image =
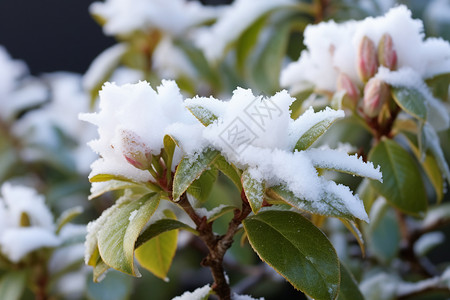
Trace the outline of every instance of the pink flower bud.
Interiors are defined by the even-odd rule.
[[[357,63],[358,71],[360,77],[363,82],[366,82],[372,77],[376,74],[378,67],[378,60],[376,48],[374,42],[366,36],[364,36],[360,43],[358,51],[357,59]]]
[[[150,150],[146,144],[142,141],[141,137],[134,132],[129,130],[120,130],[121,139],[121,143],[122,153],[127,161],[132,165],[137,168],[142,170],[146,170],[151,167],[151,163],[152,155]]]
[[[391,36],[387,33],[385,33],[380,40],[378,47],[378,59],[381,65],[385,66],[391,70],[395,69],[397,65],[397,54],[393,46],[393,41]]]
[[[342,72],[341,72],[338,77],[337,82],[337,91],[345,91],[347,95],[353,102],[355,105],[358,101],[360,96],[360,92],[358,88],[354,82],[350,79],[348,75]]]
[[[389,86],[381,80],[377,78],[371,78],[367,83],[364,89],[363,110],[364,114],[371,118],[377,117],[381,110],[383,105],[389,100],[390,94]]]

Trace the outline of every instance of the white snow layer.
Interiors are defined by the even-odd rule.
[[[198,288],[192,292],[187,291],[180,296],[175,297],[171,300],[199,300],[204,298],[210,293],[211,289],[210,285],[206,285],[206,286],[199,288]]]
[[[29,253],[35,250],[45,247],[54,247],[59,245],[61,241],[55,234],[55,230],[52,216],[49,210],[45,205],[43,197],[37,194],[35,190],[22,186],[13,186],[8,183],[4,183],[1,188],[2,199],[0,197],[0,250],[5,255],[13,262],[18,262]],[[28,218],[29,226],[24,227],[21,223],[21,220],[25,214]]]
[[[361,40],[365,35],[377,45],[383,35],[387,33],[391,35],[398,59],[397,68],[411,68],[422,79],[430,78],[436,75],[450,72],[450,44],[442,39],[434,38],[424,39],[423,26],[422,21],[412,19],[410,11],[405,6],[401,5],[390,10],[383,16],[375,18],[370,17],[360,21],[350,21],[338,24],[333,21],[308,26],[305,31],[305,44],[308,48],[302,52],[299,60],[288,65],[282,72],[280,80],[282,86],[290,88],[291,92],[296,93],[312,83],[319,90],[335,91],[337,77],[341,71],[347,75],[358,85],[362,84],[357,72],[357,50]],[[404,77],[401,85],[408,85],[408,78]]]
[[[207,59],[213,61],[220,59],[223,55],[228,44],[234,41],[254,22],[260,17],[271,10],[281,7],[295,5],[296,2],[292,0],[236,0],[231,4],[219,18],[217,22],[213,26],[199,29],[195,37],[197,46],[202,49]]]
[[[91,177],[98,174],[106,174],[121,175],[133,180],[142,182],[152,179],[149,172],[138,169],[127,162],[125,155],[143,152],[158,155],[163,147],[163,138],[168,131],[176,137],[177,131],[181,134],[186,130],[176,130],[177,126],[190,125],[190,135],[195,137],[195,131],[202,129],[195,118],[185,107],[183,98],[175,82],[163,80],[161,85],[155,90],[146,82],[140,82],[136,84],[127,84],[119,86],[113,83],[105,83],[100,93],[99,113],[93,113],[81,114],[79,118],[98,126],[99,138],[88,143],[94,151],[100,155],[99,159],[92,164]],[[190,138],[185,138],[180,144],[183,149],[189,153],[192,146]]]
[[[94,2],[90,7],[90,12],[94,15],[98,16],[105,20],[103,29],[106,35],[123,35],[130,34],[134,31],[146,31],[150,29],[155,29],[163,31],[173,35],[178,35],[182,34],[191,27],[216,18],[221,10],[220,8],[203,6],[199,2],[183,0],[107,0],[103,2]]]

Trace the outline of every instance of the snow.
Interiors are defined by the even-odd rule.
[[[281,91],[272,97],[266,98],[256,96],[249,90],[237,88],[229,101],[222,101],[211,98],[196,98],[186,100],[187,106],[191,108],[200,106],[206,109],[211,108],[218,119],[204,129],[203,136],[213,147],[221,152],[229,162],[235,164],[238,168],[249,171],[253,179],[260,182],[264,182],[267,187],[275,186],[280,184],[284,185],[298,197],[304,200],[311,201],[311,206],[329,215],[329,204],[320,202],[325,199],[334,199],[341,203],[340,210],[347,212],[362,220],[369,221],[360,198],[352,194],[349,188],[327,180],[319,175],[316,168],[329,168],[364,176],[377,180],[381,180],[381,174],[379,168],[375,169],[372,163],[366,163],[354,156],[348,156],[345,152],[328,149],[308,149],[304,151],[292,152],[299,137],[319,122],[326,120],[331,121],[344,116],[343,111],[334,111],[329,108],[317,113],[310,109],[295,121],[291,119],[289,107],[293,100],[286,91]],[[339,206],[334,201],[332,205]]]
[[[171,300],[199,300],[204,298],[207,297],[211,290],[211,288],[209,284],[207,285],[203,286],[205,287],[198,288],[192,292],[187,291],[180,296],[175,297]]]
[[[174,43],[173,39],[169,37],[164,37],[158,44],[152,55],[152,67],[158,74],[162,78],[170,78],[172,79],[177,77],[180,75],[184,75],[191,78],[195,78],[198,77],[197,73],[195,69],[183,51],[178,47]]]
[[[49,209],[45,205],[43,197],[37,194],[35,190],[24,186],[14,186],[9,183],[4,183],[1,188],[2,199],[0,197],[0,251],[5,255],[14,263],[18,262],[29,253],[35,250],[46,247],[55,247],[61,244],[61,239],[54,234],[55,228],[52,216]],[[26,226],[20,223],[23,215],[27,215],[30,225]]]
[[[233,294],[231,298],[233,300],[264,300],[264,298],[263,297],[259,298],[254,298],[248,295],[241,295],[234,293]]]
[[[105,20],[103,27],[104,33],[108,35],[125,35],[133,33],[135,31],[147,31],[154,29],[166,32],[172,35],[181,35],[191,27],[216,18],[222,9],[218,8],[203,6],[199,2],[183,0],[173,0],[169,1],[163,0],[107,0],[103,2],[94,2],[90,7],[90,11],[93,15],[98,16]]]
[[[127,49],[127,45],[123,43],[119,43],[105,50],[92,61],[89,67],[84,76],[83,81],[83,86],[85,90],[90,91],[103,83],[102,81],[104,80],[109,71],[113,70],[119,62]]]
[[[445,239],[445,235],[441,232],[432,232],[423,235],[418,239],[414,245],[414,251],[418,256],[422,256],[424,255],[430,250],[436,246],[442,243]]]
[[[359,44],[365,35],[377,45],[383,34],[388,33],[392,37],[394,50],[396,51],[398,59],[397,68],[411,68],[422,80],[441,74],[450,72],[450,44],[442,39],[430,38],[424,40],[423,25],[421,21],[412,19],[410,11],[403,4],[391,9],[383,16],[375,18],[370,17],[360,21],[350,21],[338,24],[333,21],[308,26],[305,31],[305,44],[308,48],[302,52],[299,60],[288,65],[282,72],[280,82],[282,86],[289,87],[293,94],[304,89],[307,85],[314,84],[317,90],[336,91],[337,76],[342,72],[349,76],[355,84],[361,86],[362,82],[357,73],[357,52]],[[404,77],[401,85],[408,85],[409,79]]]
[[[296,2],[292,0],[236,0],[226,9],[213,26],[199,29],[195,37],[195,40],[198,47],[202,49],[207,59],[211,61],[216,61],[222,57],[228,45],[236,40],[249,26],[266,13],[277,8],[296,5]]]
[[[141,170],[128,163],[124,155],[129,153],[129,144],[140,145],[141,150],[145,149],[153,155],[158,155],[163,147],[163,138],[171,126],[193,125],[199,123],[185,107],[183,98],[175,82],[163,80],[161,85],[155,90],[146,82],[141,82],[134,84],[127,84],[119,86],[113,83],[105,83],[100,93],[99,113],[88,113],[80,115],[80,119],[92,123],[98,127],[99,138],[88,143],[91,148],[100,155],[99,159],[92,164],[90,177],[99,174],[110,174],[124,176],[139,183],[153,179],[148,171]],[[181,149],[184,145],[187,150],[191,150],[191,140],[185,137],[180,143]],[[173,162],[178,165],[179,160]],[[181,133],[186,132],[179,129]]]

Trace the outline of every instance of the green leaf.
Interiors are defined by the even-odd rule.
[[[376,181],[371,181],[372,185],[378,193],[385,197],[388,202],[404,212],[413,215],[421,215],[427,210],[427,199],[424,185],[417,165],[411,155],[396,142],[388,139],[383,139],[373,148],[369,154],[368,160],[373,162],[376,165],[380,165],[383,176],[383,183]]]
[[[335,250],[324,234],[308,220],[299,214],[291,211],[263,211],[256,215],[249,217],[242,222],[251,245],[261,259],[271,266],[295,287],[311,297],[319,300],[326,299],[335,299],[337,295],[340,281],[339,262]]]
[[[104,194],[111,191],[127,189],[136,188],[142,188],[142,185],[133,182],[129,182],[116,180],[110,180],[107,182],[99,188],[97,188],[93,189],[91,194],[88,199],[91,200]]]
[[[9,271],[0,278],[0,299],[16,300],[20,300],[25,289],[27,279],[27,275],[26,271]]]
[[[186,106],[190,112],[205,126],[207,126],[211,124],[219,118],[212,112],[206,108],[200,105],[196,105],[190,104]]]
[[[111,214],[104,224],[102,228],[98,233],[98,245],[100,254],[104,262],[111,267],[122,272],[135,276],[139,274],[134,264],[134,249],[135,243],[140,233],[158,206],[160,198],[160,194],[151,193],[144,196],[137,200],[125,201],[119,205],[117,209]]]
[[[256,214],[261,208],[264,198],[264,182],[253,179],[248,169],[242,173],[242,184],[245,194],[253,212]]]
[[[183,229],[189,231],[194,234],[198,236],[198,232],[195,229],[184,223],[174,219],[162,219],[155,222],[142,232],[135,244],[135,248],[138,248],[145,243],[151,239],[165,232],[179,229]]]
[[[365,254],[365,245],[362,234],[358,227],[356,223],[352,221],[340,218],[340,220],[349,231],[350,231],[357,241],[360,247],[363,257]]]
[[[91,282],[93,281],[88,282],[87,291],[87,298],[90,300],[125,300],[130,299],[130,295],[133,290],[133,283],[132,278],[124,274],[115,271],[111,271],[100,283]]]
[[[449,97],[448,88],[450,84],[450,73],[444,73],[446,74],[441,74],[434,77],[426,80],[427,86],[431,89],[433,96],[443,101],[448,101]]]
[[[299,151],[308,149],[319,137],[323,135],[334,122],[340,118],[337,117],[335,118],[328,118],[321,121],[317,123],[305,132],[298,140],[295,146],[294,151],[297,150]]]
[[[212,168],[203,172],[199,178],[197,179],[188,187],[187,192],[196,198],[199,202],[205,202],[208,198],[212,190],[213,186],[217,179],[218,175],[218,171],[216,168]]]
[[[245,71],[248,69],[246,64],[248,56],[252,53],[252,49],[254,49],[257,44],[259,35],[262,30],[266,24],[268,17],[267,13],[260,17],[250,26],[244,31],[236,43],[236,66],[238,71],[243,75],[245,75]]]
[[[94,266],[93,271],[93,282],[95,282],[97,283],[102,281],[105,277],[106,273],[110,268],[99,256],[99,258],[97,262]]]
[[[425,135],[426,145],[425,150],[429,149],[429,150],[435,158],[441,172],[444,178],[446,178],[448,183],[450,184],[450,170],[445,157],[444,152],[441,147],[439,137],[433,127],[426,123],[423,128],[423,134]]]
[[[63,227],[72,220],[83,212],[83,208],[81,206],[77,206],[68,209],[63,212],[57,220],[56,223],[56,228],[57,226],[56,233],[58,234],[62,228]]]
[[[400,248],[400,242],[401,238],[398,221],[392,208],[388,206],[384,200],[378,200],[374,205],[373,211],[371,213],[371,222],[368,227],[367,233],[367,241],[371,250],[380,261],[387,264],[388,263],[397,257],[398,252]]]
[[[175,173],[173,187],[173,200],[178,201],[180,197],[197,178],[199,178],[202,173],[212,165],[214,161],[219,155],[219,151],[210,149],[206,149],[206,150],[199,154],[197,154],[192,157],[187,157],[183,158],[179,164]]]
[[[292,20],[285,19],[272,27],[267,33],[268,35],[265,44],[262,45],[261,51],[255,60],[251,73],[256,86],[262,91],[268,94],[272,94],[279,90],[279,81],[280,69],[286,52],[292,25]]]
[[[174,139],[169,135],[165,135],[163,139],[164,148],[163,155],[162,154],[166,167],[166,180],[169,187],[172,183],[172,174],[171,169],[172,171],[173,156],[177,145],[175,139]]]
[[[136,257],[141,266],[148,270],[156,276],[166,281],[168,280],[167,275],[177,248],[177,244],[178,230],[171,230],[159,234],[146,242],[136,249]],[[172,219],[176,218],[175,214],[169,210],[165,210],[165,214],[167,218]]]
[[[427,101],[425,96],[418,90],[414,88],[398,87],[396,88],[392,88],[392,94],[393,98],[398,105],[406,112],[419,120],[426,121],[427,117],[427,107],[426,105]]]
[[[340,262],[340,270],[341,278],[339,294],[337,300],[364,300],[364,298],[361,292],[355,279],[349,270]]]
[[[421,165],[424,171],[431,183],[434,189],[436,196],[437,202],[441,202],[443,198],[444,194],[444,181],[438,164],[434,156],[429,152],[425,153],[425,157],[423,157],[417,145],[417,139],[414,135],[410,133],[404,132],[403,135],[407,137],[408,144],[410,148],[416,157],[417,160],[421,162]]]
[[[221,155],[220,154],[214,162],[214,166],[217,168],[225,175],[236,185],[240,192],[242,190],[241,175],[239,169],[238,169],[233,165],[227,162],[227,160]]]
[[[310,213],[324,216],[344,218],[352,220],[354,219],[353,215],[347,209],[344,202],[340,198],[334,197],[327,197],[319,201],[312,201],[304,200],[298,197],[292,192],[282,186],[276,186],[266,190],[268,196],[276,199],[281,200],[290,205],[296,208]]]

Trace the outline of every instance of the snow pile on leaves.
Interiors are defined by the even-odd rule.
[[[133,33],[133,31],[156,29],[175,35],[180,35],[188,28],[215,18],[219,12],[218,8],[202,6],[198,1],[176,0],[167,1],[165,0],[107,0],[103,2],[96,2],[91,5],[90,10],[92,14],[105,20],[104,30],[105,34],[112,35],[125,35]]]
[[[374,18],[369,17],[361,21],[350,21],[338,24],[333,21],[308,26],[305,31],[305,44],[308,48],[302,52],[299,60],[288,65],[282,73],[280,81],[282,86],[290,88],[292,92],[297,92],[312,84],[319,90],[335,91],[337,79],[340,73],[345,73],[355,83],[360,86],[363,81],[358,74],[358,49],[363,38],[366,37],[373,41],[376,48],[384,34],[390,34],[397,58],[397,71],[391,72],[402,72],[406,69],[410,69],[422,79],[426,79],[441,74],[450,72],[450,47],[449,43],[439,38],[429,38],[424,41],[423,25],[421,21],[412,19],[410,11],[404,6],[397,6],[389,11],[385,16]],[[402,76],[402,82],[393,85],[409,85],[409,76]],[[386,68],[380,67],[379,72],[389,72]]]
[[[318,210],[325,211],[320,201],[325,198],[336,197],[342,200],[347,211],[352,215],[363,220],[369,220],[360,199],[352,193],[348,187],[330,181],[319,175],[317,168],[333,169],[371,178],[377,180],[381,180],[381,174],[379,168],[375,169],[372,163],[365,163],[355,156],[350,156],[346,153],[328,149],[302,149],[297,145],[297,141],[316,125],[322,121],[333,121],[344,116],[343,111],[336,111],[328,108],[315,114],[311,108],[296,120],[291,119],[289,107],[294,100],[285,90],[270,98],[265,98],[253,95],[251,91],[238,88],[234,92],[233,96],[230,101],[225,102],[211,98],[197,98],[186,100],[187,106],[191,108],[201,106],[215,115],[218,119],[204,129],[203,136],[210,144],[214,148],[220,151],[229,162],[248,172],[253,180],[264,183],[266,187],[276,186],[281,184],[300,198],[312,202]]]
[[[106,83],[100,93],[99,113],[81,114],[79,118],[98,126],[99,139],[91,141],[89,144],[94,151],[100,155],[99,159],[92,164],[92,170],[90,177],[100,174],[109,174],[123,176],[139,182],[144,182],[152,179],[150,173],[145,170],[145,166],[137,164],[150,159],[152,155],[159,155],[163,146],[163,138],[169,128],[183,126],[186,131],[186,150],[191,139],[195,140],[195,132],[202,129],[200,124],[184,106],[183,97],[174,81],[163,81],[156,91],[146,82],[142,82],[120,86],[113,83]],[[181,158],[179,153],[174,161],[175,166]]]
[[[55,227],[52,214],[45,204],[43,197],[37,194],[35,190],[22,186],[13,186],[8,183],[4,183],[1,188],[0,209],[0,250],[9,260],[15,263],[19,262],[22,258],[32,251],[45,247],[54,247],[60,245],[60,240],[55,234]]]

